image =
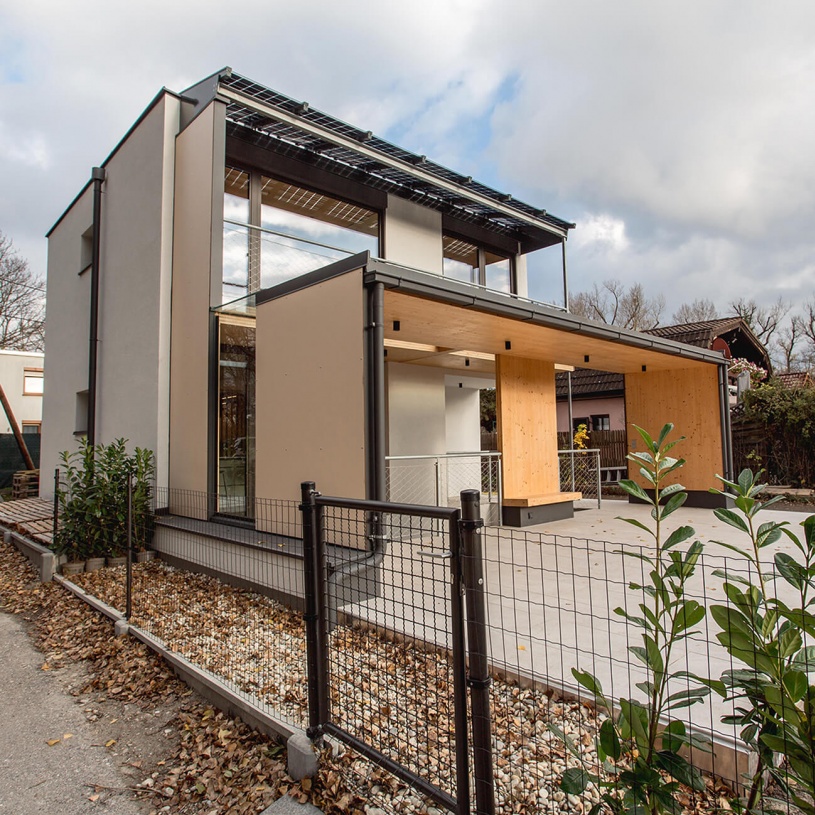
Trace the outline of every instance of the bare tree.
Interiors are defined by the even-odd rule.
[[[43,351],[45,288],[43,282],[32,274],[26,260],[20,257],[14,248],[12,240],[0,231],[0,348],[18,350]]]
[[[711,300],[705,298],[696,299],[690,304],[686,303],[682,304],[673,315],[672,319],[675,324],[681,324],[706,321],[716,319],[718,315],[716,307]]]
[[[769,347],[772,340],[784,319],[790,311],[791,306],[780,298],[775,303],[769,306],[759,306],[754,299],[741,298],[730,303],[730,308],[734,314],[743,318],[758,339],[765,347]]]
[[[803,363],[800,353],[801,342],[805,337],[805,320],[801,317],[795,314],[787,324],[778,330],[772,353],[773,361],[778,372],[792,372],[801,370]]]
[[[801,351],[802,363],[802,367],[811,370],[815,367],[815,297],[813,297],[802,306],[802,313],[799,317],[801,335],[806,347]]]
[[[570,298],[570,309],[574,314],[604,323],[634,330],[647,330],[657,326],[666,303],[662,294],[652,298],[647,297],[641,284],[637,283],[627,288],[620,280],[605,280],[599,285],[595,283],[590,291],[580,292]]]

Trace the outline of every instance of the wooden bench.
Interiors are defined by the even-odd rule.
[[[582,499],[582,492],[559,492],[534,495],[518,498],[503,498],[502,517],[503,523],[508,526],[522,527],[545,522],[565,519],[573,517],[574,511],[573,502]]]

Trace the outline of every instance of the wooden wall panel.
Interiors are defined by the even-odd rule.
[[[554,362],[498,355],[496,359],[497,421],[499,448],[502,452],[504,497],[511,500],[559,493]]]
[[[687,489],[704,491],[719,484],[715,478],[716,473],[723,474],[723,460],[717,365],[710,365],[691,369],[627,374],[625,377],[629,451],[644,451],[644,446],[640,437],[632,425],[638,425],[653,435],[658,434],[664,424],[671,421],[676,428],[670,438],[685,436],[684,440],[673,449],[672,454],[687,461],[676,479]],[[646,486],[634,467],[629,466],[631,477]]]

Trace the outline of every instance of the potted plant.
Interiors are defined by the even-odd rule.
[[[128,484],[132,482],[132,542],[135,550],[144,550],[152,538],[154,523],[152,508],[152,482],[154,475],[154,457],[151,451],[139,448],[128,456],[125,439],[118,439],[107,445],[89,445],[86,439],[80,439],[80,448],[72,453],[64,452],[61,457],[65,475],[57,493],[60,509],[60,523],[54,545],[55,551],[66,551],[78,541],[86,555],[93,555],[92,567],[101,566],[105,556],[109,565],[125,565],[128,540]]]

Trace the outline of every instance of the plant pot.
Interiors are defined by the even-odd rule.
[[[70,561],[62,564],[62,574],[67,576],[81,573],[85,571],[86,563],[85,561]]]
[[[86,562],[85,571],[89,572],[96,571],[102,568],[105,564],[105,557],[91,557],[93,558],[88,558]]]
[[[145,550],[136,553],[136,562],[141,563],[148,562],[153,560],[156,554],[154,550]]]
[[[107,566],[112,567],[125,566],[127,562],[126,556],[118,556],[114,557],[110,556],[107,559]]]

